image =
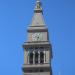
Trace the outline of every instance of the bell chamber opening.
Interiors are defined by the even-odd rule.
[[[29,63],[32,64],[33,64],[33,52],[30,52],[29,57]]]

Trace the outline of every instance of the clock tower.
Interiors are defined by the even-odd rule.
[[[50,42],[49,39],[48,29],[45,24],[43,16],[43,11],[42,9],[40,0],[36,0],[36,5],[34,11],[34,16],[33,16],[31,24],[28,26],[27,30],[28,34],[27,38],[28,38],[27,42],[24,42],[23,46],[24,50],[24,63],[22,68],[23,72],[23,75],[52,75],[51,61],[52,57],[52,47]]]

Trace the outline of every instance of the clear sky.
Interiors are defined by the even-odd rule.
[[[25,40],[26,42],[27,36],[27,30],[26,32],[27,27],[31,22],[33,14],[34,14],[33,11],[35,5],[35,1],[37,0],[0,0],[0,75],[22,75],[22,71],[21,69],[23,62],[23,50],[22,45]],[[60,72],[60,75],[75,75],[75,0],[41,0],[42,2],[44,14],[45,21],[47,26],[48,26],[50,39],[51,43],[52,43],[53,53],[52,65],[53,75],[59,75]]]

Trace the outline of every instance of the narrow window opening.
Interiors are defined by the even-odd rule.
[[[44,72],[44,70],[42,69],[40,69],[40,72]]]
[[[40,52],[40,63],[43,64],[44,62],[44,53],[42,52]]]
[[[32,64],[33,64],[33,53],[31,51],[29,58],[29,63]]]
[[[35,64],[38,64],[38,52],[35,52]]]

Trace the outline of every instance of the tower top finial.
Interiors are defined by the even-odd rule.
[[[42,12],[42,9],[40,0],[36,0],[36,5],[34,11],[35,12]]]

